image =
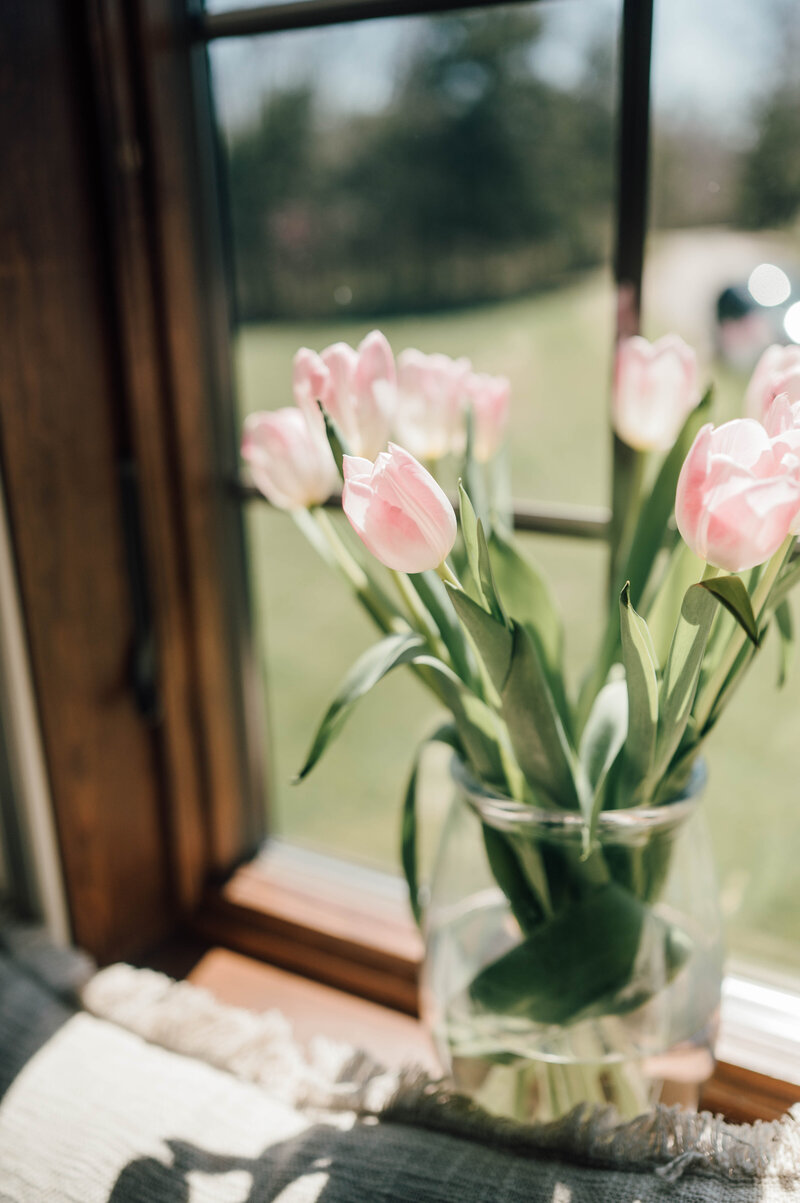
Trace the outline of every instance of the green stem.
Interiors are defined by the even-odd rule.
[[[404,573],[394,570],[390,570],[398,590],[411,616],[411,623],[428,642],[435,656],[440,659],[450,667],[453,667],[451,657],[434,621]]]
[[[458,578],[449,566],[445,559],[435,570],[437,574],[444,582],[449,583],[453,586],[459,589],[463,588]]]
[[[381,595],[362,566],[357,561],[341,539],[328,515],[323,509],[316,507],[309,514],[322,534],[332,555],[332,561],[352,587],[361,603],[379,627],[385,632],[397,631],[399,615]],[[302,515],[298,515],[297,520],[302,529],[310,536],[301,519]]]
[[[379,628],[385,633],[407,629],[408,623],[384,601],[364,570],[357,562],[338,535],[327,514],[318,507],[311,511],[296,511],[295,518],[297,524],[312,544],[333,568],[337,568],[353,588],[359,601]],[[435,673],[425,666],[411,664],[411,668],[415,675],[434,695],[443,706],[447,707],[447,699],[438,683]],[[325,540],[320,544],[320,532]]]
[[[703,693],[696,705],[694,713],[698,731],[702,732],[714,709],[717,699],[724,687],[728,677],[736,662],[747,639],[747,636],[738,623],[720,663],[704,688]],[[785,562],[794,547],[795,536],[791,535],[769,561],[754,592],[752,600],[755,617],[758,623],[767,604],[772,589]],[[708,579],[705,573],[703,579]]]
[[[610,606],[615,607],[624,581],[619,579],[622,572],[639,515],[641,493],[647,459],[646,453],[631,448],[615,435],[613,449],[612,517],[609,533],[609,572],[608,581]]]

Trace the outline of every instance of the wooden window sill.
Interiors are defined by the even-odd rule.
[[[188,974],[188,980],[209,990],[220,1002],[257,1011],[278,1008],[290,1021],[300,1044],[305,1044],[319,1034],[366,1049],[373,1057],[392,1068],[415,1063],[435,1074],[440,1070],[428,1033],[421,1022],[388,1007],[371,1002],[223,948],[213,948],[206,952]],[[800,1089],[770,1077],[721,1062],[701,1095],[700,1108],[724,1115],[730,1122],[779,1119],[800,1096]]]
[[[208,894],[194,924],[200,938],[309,977],[352,994],[414,1016],[418,1015],[418,975],[423,943],[400,896],[380,893],[360,883],[358,869],[343,876],[332,860],[311,857],[308,863],[278,849],[237,870],[224,885]]]
[[[299,1043],[306,1044],[317,1034],[363,1048],[392,1069],[405,1064],[419,1064],[433,1073],[439,1072],[437,1059],[425,1028],[418,1020],[394,1010],[222,948],[211,948],[188,974],[188,980],[211,991],[220,1002],[261,1012],[276,1007],[289,1019]]]
[[[209,893],[196,921],[195,932],[212,948],[189,975],[189,979],[207,987],[222,1001],[259,1010],[274,1006],[286,1012],[302,1040],[318,1032],[363,1046],[389,1065],[416,1061],[436,1071],[436,1060],[428,1037],[418,1019],[418,977],[423,945],[399,892],[380,892],[360,886],[358,870],[324,872],[324,857],[305,865],[302,856],[284,855],[280,848],[239,869],[222,887]],[[736,1122],[777,1119],[800,1099],[800,1047],[775,1046],[767,1059],[752,1053],[765,1036],[723,1021],[722,1057],[701,1096],[700,1106]]]

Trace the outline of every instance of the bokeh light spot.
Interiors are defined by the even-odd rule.
[[[791,284],[785,272],[774,264],[762,263],[753,270],[748,281],[748,289],[755,300],[763,306],[770,307],[778,305],[785,301],[791,294]]]

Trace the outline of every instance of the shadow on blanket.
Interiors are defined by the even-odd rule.
[[[52,985],[43,981],[32,966],[21,965],[17,959],[0,950],[0,1100],[28,1061],[78,1009],[77,1001],[54,993]]]

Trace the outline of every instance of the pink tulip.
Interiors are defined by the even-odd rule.
[[[758,362],[748,385],[745,400],[745,408],[747,415],[760,421],[764,420],[775,398],[781,394],[786,394],[790,403],[800,402],[800,346],[788,346],[772,345],[765,350]]]
[[[330,373],[319,355],[312,350],[304,347],[298,350],[294,358],[292,386],[295,402],[312,422],[316,421],[312,414],[320,417],[318,403],[322,400],[330,386]]]
[[[619,342],[616,353],[612,407],[613,425],[620,439],[638,450],[668,450],[674,443],[687,417],[700,401],[695,352],[675,334],[666,336],[652,344],[637,335]]]
[[[463,445],[463,385],[471,366],[468,359],[453,360],[442,354],[426,354],[414,349],[407,349],[398,356],[397,399],[394,427],[398,440],[417,458],[434,463]]]
[[[470,373],[465,379],[463,391],[465,406],[472,409],[474,425],[474,457],[479,462],[487,462],[497,451],[502,441],[508,418],[510,394],[510,382],[504,377],[495,377],[484,374]]]
[[[787,394],[779,394],[773,401],[764,418],[764,427],[771,440],[771,445],[784,470],[800,481],[800,400],[791,403]],[[800,514],[792,524],[791,531],[795,534],[800,534]]]
[[[374,463],[360,457],[344,456],[343,509],[352,526],[370,552],[388,568],[409,573],[415,573],[438,567],[446,558],[453,546],[457,531],[456,517],[449,500],[431,475],[409,452],[390,442],[388,451],[379,454]]]
[[[357,455],[373,458],[385,447],[390,432],[396,394],[396,373],[391,349],[383,334],[376,330],[364,338],[356,351],[346,343],[333,344],[321,351],[320,358],[329,375],[320,401],[338,426],[347,445]]]
[[[800,399],[792,402],[788,393],[781,393],[774,398],[763,415],[762,423],[770,438],[783,438],[789,435],[792,439],[800,435]]]
[[[272,504],[283,509],[304,508],[324,502],[337,487],[338,471],[324,433],[314,422],[309,422],[300,408],[288,407],[279,410],[252,414],[245,421],[241,451],[242,457],[247,462],[256,485]]]
[[[731,572],[740,572],[765,562],[780,547],[800,515],[800,481],[760,423],[750,419],[736,419],[715,429],[709,423],[700,430],[685,460],[678,482],[676,500],[676,518],[679,531],[691,549],[711,564]]]

